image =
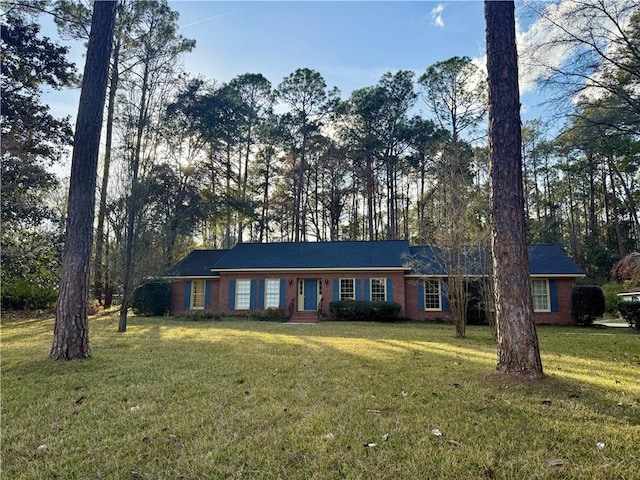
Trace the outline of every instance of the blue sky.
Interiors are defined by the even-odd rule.
[[[197,40],[196,48],[184,57],[185,70],[192,76],[200,75],[223,83],[242,73],[261,73],[276,87],[284,77],[299,68],[311,68],[321,73],[329,87],[337,86],[341,90],[343,98],[347,98],[352,90],[376,84],[384,73],[401,69],[414,70],[418,77],[431,64],[456,56],[468,56],[483,64],[485,36],[483,1],[456,1],[440,2],[418,1],[236,1],[232,2],[180,0],[168,2],[180,15],[179,22],[181,35]],[[42,100],[50,104],[55,114],[75,116],[80,91],[49,92]],[[523,98],[523,118],[532,117],[538,95],[524,93]],[[81,73],[84,66],[84,45],[77,43],[72,45],[71,56]],[[57,36],[51,19],[42,17],[43,35]],[[520,30],[525,23],[517,8]]]

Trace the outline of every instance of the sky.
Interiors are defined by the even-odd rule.
[[[346,99],[354,89],[375,85],[384,73],[405,69],[414,70],[417,78],[431,64],[457,56],[467,56],[484,65],[485,24],[482,1],[451,1],[445,2],[413,1],[208,1],[181,0],[168,2],[179,14],[180,32],[184,37],[197,40],[195,49],[184,57],[185,70],[191,76],[200,76],[223,83],[242,73],[261,73],[276,87],[285,77],[299,68],[313,68],[323,76],[329,88],[338,87]],[[55,114],[75,116],[78,104],[79,90],[49,93],[42,99],[50,104]],[[84,65],[84,46],[80,43],[71,44],[71,56],[81,73]],[[523,117],[535,110],[537,96],[525,91],[523,95]],[[50,19],[42,18],[43,33],[55,37],[55,27]],[[517,7],[518,25],[520,30],[525,23]],[[424,109],[419,101],[417,110]]]

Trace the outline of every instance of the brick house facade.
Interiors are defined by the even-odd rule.
[[[438,261],[439,251],[436,247],[410,247],[407,241],[388,241],[362,242],[301,242],[263,244],[242,243],[229,250],[195,250],[166,273],[171,282],[171,314],[175,315],[186,310],[212,310],[234,315],[246,315],[253,310],[272,308],[283,309],[291,321],[316,321],[331,317],[329,302],[342,299],[395,301],[401,306],[399,317],[417,321],[446,319],[450,316],[446,291],[447,281],[446,268]],[[530,265],[535,321],[539,324],[571,325],[571,294],[577,278],[585,275],[560,248],[550,245],[530,246]],[[487,277],[475,261],[466,266],[468,279]],[[477,257],[477,248],[468,258]]]

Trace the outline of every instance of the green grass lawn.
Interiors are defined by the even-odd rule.
[[[523,384],[494,374],[495,347],[487,327],[469,327],[467,339],[455,339],[452,326],[420,324],[321,323],[313,326],[241,321],[202,323],[132,317],[126,334],[117,334],[117,317],[91,318],[92,359],[70,362],[48,361],[53,328],[52,319],[3,321],[1,335],[2,479],[586,479],[640,479],[640,335],[626,329],[538,328],[546,379]]]

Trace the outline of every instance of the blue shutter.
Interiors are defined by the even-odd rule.
[[[281,279],[280,282],[280,293],[279,291],[280,296],[279,305],[280,303],[280,308],[284,309],[286,306],[285,304],[286,300],[286,284],[284,279]]]
[[[256,307],[256,286],[257,282],[255,279],[251,279],[250,282],[250,309],[255,309]]]
[[[419,278],[417,288],[418,289],[417,293],[418,301],[418,310],[420,311],[424,311],[425,309],[424,287],[424,280]]]
[[[361,283],[362,283],[361,279],[355,279],[355,300],[362,300],[362,296]]]
[[[393,282],[391,278],[387,278],[386,281],[386,285],[387,301],[389,301],[389,302],[393,301]]]
[[[448,299],[447,292],[447,283],[442,279],[440,280],[441,284],[441,307],[442,311],[448,311],[449,309]]]
[[[205,310],[206,310],[210,309],[211,299],[211,290],[210,292],[211,286],[211,281],[206,279],[205,284],[205,293],[204,306]]]
[[[558,312],[558,301],[557,282],[555,279],[551,279],[547,282],[549,283],[550,305],[551,312]]]
[[[370,291],[371,279],[367,278],[364,283],[364,299],[367,300],[371,300],[371,295]]]
[[[236,282],[235,278],[230,280],[229,291],[229,297],[228,302],[230,311],[235,309],[235,298]]]
[[[185,310],[189,310],[191,306],[191,287],[192,283],[191,281],[187,281],[185,282],[184,301],[184,308]]]
[[[264,309],[265,301],[265,279],[260,279],[258,283],[258,289],[257,308],[260,309]]]
[[[333,293],[332,297],[334,301],[340,300],[339,299],[339,279],[337,278],[336,277],[333,281]]]

